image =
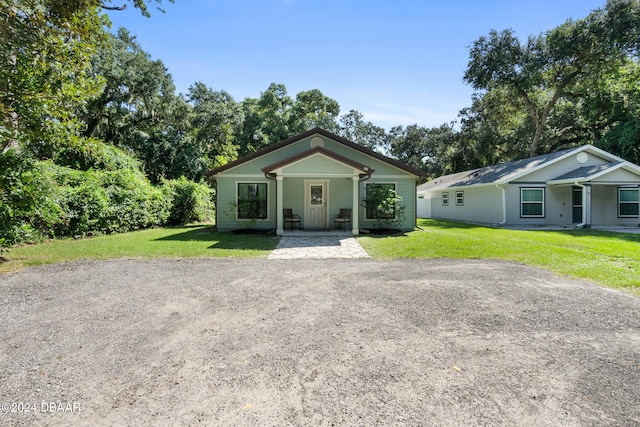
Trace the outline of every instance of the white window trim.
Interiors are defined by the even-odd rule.
[[[263,219],[242,218],[238,218],[238,211],[237,207],[234,208],[235,214],[235,220],[241,222],[255,221],[260,222],[266,222],[270,220],[270,187],[271,183],[268,181],[262,180],[253,180],[249,181],[235,181],[235,195],[234,202],[237,206],[238,200],[238,184],[267,184],[267,217]]]
[[[617,209],[618,217],[621,218],[638,218],[640,215],[622,215],[621,212],[621,205],[622,203],[627,204],[634,204],[634,203],[639,205],[639,212],[640,210],[640,201],[638,202],[621,202],[620,197],[620,191],[623,190],[634,190],[638,192],[640,197],[640,188],[630,187],[618,187],[617,190]]]
[[[365,198],[366,198],[367,192],[367,187],[368,185],[385,184],[394,185],[394,191],[398,192],[398,183],[396,182],[381,181],[379,182],[376,181],[372,182],[365,182],[364,185]],[[371,218],[367,216],[367,210],[365,206],[364,211],[365,221],[376,221],[376,219],[375,218]]]
[[[545,206],[546,202],[546,194],[545,187],[520,187],[520,218],[545,218],[546,208]],[[537,203],[542,205],[542,211],[541,215],[527,215],[523,214],[523,204],[522,195],[524,190],[538,190],[542,191],[542,202],[525,202],[528,203]]]
[[[455,194],[455,205],[458,206],[464,206],[464,191],[456,191]],[[460,198],[459,196],[460,194]]]
[[[444,206],[449,206],[449,192],[442,192],[441,195],[441,205]]]

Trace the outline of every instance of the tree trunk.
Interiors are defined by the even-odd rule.
[[[530,147],[529,152],[529,156],[532,157],[536,156],[538,154],[539,142],[544,126],[544,122],[540,121],[536,121],[536,130],[532,141]]]
[[[548,117],[551,111],[560,97],[562,92],[562,88],[556,89],[556,91],[550,101],[549,101],[540,115],[534,114],[534,118],[536,126],[536,130],[532,141],[530,147],[529,154],[531,158],[537,155],[540,143],[540,138],[543,131]]]

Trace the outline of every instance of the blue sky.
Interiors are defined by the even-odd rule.
[[[153,58],[162,60],[172,75],[178,91],[185,93],[194,82],[200,81],[215,90],[227,90],[238,102],[247,97],[258,97],[272,82],[284,84],[292,98],[300,91],[317,89],[339,102],[342,115],[352,109],[360,111],[368,121],[388,129],[393,126],[415,124],[431,127],[455,120],[459,111],[471,104],[472,88],[461,81],[468,62],[469,45],[492,29],[501,30],[511,27],[522,40],[560,25],[570,18],[582,19],[592,10],[603,6],[606,0],[395,0],[391,1],[373,0],[175,0],[174,4],[164,3],[165,15],[151,8],[152,18],[143,18],[136,9],[109,13],[114,30],[123,25],[136,36],[142,46]]]

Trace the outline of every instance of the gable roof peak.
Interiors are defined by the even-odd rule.
[[[408,173],[418,176],[427,176],[424,172],[418,169],[383,155],[379,153],[319,127],[315,127],[307,131],[293,136],[289,138],[268,146],[264,148],[220,167],[213,169],[204,174],[207,178],[242,164],[266,154],[307,138],[313,135],[318,134],[350,148],[394,166]]]

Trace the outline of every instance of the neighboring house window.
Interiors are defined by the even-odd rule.
[[[619,217],[638,217],[640,208],[640,190],[636,188],[618,188],[618,211]]]
[[[390,190],[396,191],[396,187],[394,183],[367,183],[365,189],[367,195],[366,210],[366,220],[372,220],[382,218],[388,219],[389,218],[393,218],[393,215],[386,215],[382,214],[378,218],[377,213],[378,206],[373,202],[375,198],[370,198],[369,195],[373,196],[374,193],[379,191],[385,194]]]
[[[463,191],[459,191],[455,193],[456,199],[456,206],[460,206],[464,205],[464,193]]]
[[[443,192],[441,196],[441,200],[442,206],[448,206],[449,204],[449,193],[447,192]]]
[[[521,217],[544,217],[545,208],[544,207],[544,188],[521,188]]]
[[[237,219],[267,219],[267,183],[237,183]]]

